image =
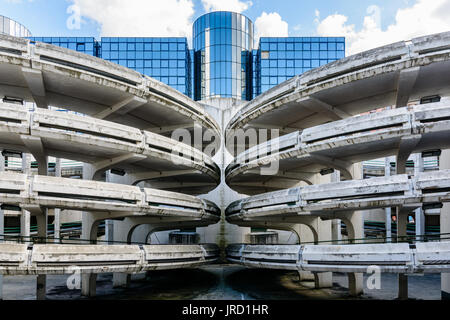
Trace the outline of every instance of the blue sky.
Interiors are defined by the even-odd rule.
[[[190,36],[191,23],[206,10],[225,9],[232,11],[240,11],[254,21],[259,35],[276,36],[312,36],[316,35],[347,36],[350,53],[370,48],[372,41],[376,46],[388,41],[397,41],[404,38],[417,36],[424,32],[432,33],[450,30],[450,11],[450,0],[343,0],[339,1],[323,0],[310,1],[288,0],[271,1],[267,0],[242,1],[238,0],[24,0],[0,0],[0,14],[7,16],[25,24],[31,31],[34,36],[93,36],[97,38],[104,36]],[[74,5],[79,8],[82,21],[80,28],[67,28],[67,20],[74,14],[66,11]],[[437,17],[440,23],[427,23]],[[416,23],[419,19],[423,19],[420,24]],[[102,9],[108,5],[108,11]]]

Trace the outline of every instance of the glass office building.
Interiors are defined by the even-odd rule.
[[[197,19],[194,23],[193,28],[193,43],[195,60],[194,95],[196,100],[201,100],[212,97],[234,98],[242,100],[248,99],[251,91],[251,52],[253,48],[253,24],[249,18],[237,13],[219,11],[206,14]]]
[[[198,18],[193,25],[193,49],[189,48],[187,39],[172,37],[167,38],[105,37],[98,41],[92,37],[34,37],[29,39],[36,41],[40,41],[67,48],[95,56],[135,70],[169,85],[195,100],[201,100],[214,97],[231,98],[242,100],[250,100],[274,86],[292,77],[314,68],[345,57],[345,37],[261,37],[258,46],[254,48],[254,33],[252,21],[243,15],[237,13],[220,11],[206,14]]]
[[[345,57],[345,38],[341,37],[288,37],[282,38],[270,37],[261,37],[259,44],[259,49],[253,53],[253,57],[254,81],[253,86],[254,90],[253,94],[253,98],[280,83],[302,73],[312,69]]]
[[[101,58],[135,70],[139,72],[169,85],[188,96],[192,96],[190,79],[191,71],[190,54],[186,38],[113,38],[110,37],[101,39]]]
[[[33,41],[43,42],[77,51],[83,53],[98,57],[99,53],[99,44],[94,37],[30,37],[29,39]]]
[[[5,34],[18,37],[30,37],[31,33],[26,27],[19,23],[7,17],[0,15],[0,34]]]

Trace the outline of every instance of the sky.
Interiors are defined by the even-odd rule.
[[[103,36],[123,36],[140,37],[177,36],[186,37],[191,40],[193,21],[206,12],[222,10],[239,12],[249,17],[255,24],[255,44],[260,36],[346,36],[347,55],[353,54],[391,43],[429,34],[450,31],[450,0],[317,0],[313,1],[297,0],[168,0],[0,0],[0,14],[21,22],[32,32],[33,36],[93,36],[98,39]]]

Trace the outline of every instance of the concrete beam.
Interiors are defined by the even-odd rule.
[[[34,69],[22,67],[22,73],[35,102],[38,107],[46,109],[48,108],[48,103],[46,97],[46,93],[45,86],[43,78],[42,71]]]
[[[122,155],[115,158],[105,160],[92,164],[92,179],[87,180],[100,180],[102,173],[113,168],[113,167],[121,165],[133,163],[146,159],[146,156],[144,155],[133,153]]]
[[[400,71],[397,86],[397,92],[396,103],[395,105],[397,108],[407,106],[409,100],[411,95],[418,76],[420,72],[420,67],[416,67]]]
[[[340,120],[346,118],[353,116],[352,115],[344,111],[321,100],[316,97],[312,96],[309,96],[309,98],[312,102],[308,108],[309,109],[313,111],[322,113],[328,116],[333,120]]]
[[[176,170],[174,171],[164,171],[160,172],[150,171],[131,173],[129,175],[129,180],[132,181],[131,185],[135,185],[142,181],[155,179],[158,178],[162,178],[182,175],[187,174],[189,174],[202,173],[197,170]]]
[[[48,173],[48,159],[46,151],[41,139],[42,138],[36,138],[36,137],[21,135],[21,139],[27,148],[38,162],[38,174],[41,175],[47,175]]]
[[[323,165],[339,170],[345,179],[351,180],[353,179],[352,177],[351,168],[353,164],[350,162],[340,160],[316,154],[311,154],[312,159],[316,162]]]
[[[104,119],[112,115],[116,114],[123,115],[130,112],[135,109],[147,103],[147,100],[134,96],[131,97],[119,102],[116,104],[92,116],[95,118],[100,119]]]
[[[171,132],[178,129],[187,129],[192,128],[196,125],[193,123],[189,123],[187,124],[181,124],[168,126],[156,127],[151,127],[144,129],[147,131],[154,132],[152,133],[162,134],[166,133]]]
[[[411,154],[417,145],[420,141],[422,137],[421,135],[413,135],[411,136],[402,138],[399,145],[397,155],[397,174],[405,174],[406,172],[406,163]]]

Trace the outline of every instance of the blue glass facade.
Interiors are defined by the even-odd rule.
[[[274,86],[292,77],[314,68],[345,57],[345,37],[261,37],[257,48],[253,49],[253,24],[248,18],[238,13],[226,12],[211,12],[200,17],[193,23],[193,49],[189,49],[187,39],[171,37],[167,38],[105,37],[98,41],[91,37],[30,37],[31,40],[44,42],[96,56],[135,70],[169,85],[195,100],[201,100],[212,97],[234,98],[241,100],[250,100]]]
[[[137,71],[169,85],[178,90],[186,95],[191,96],[190,73],[191,75],[190,54],[186,38],[104,38],[101,39],[101,58],[121,65]]]
[[[33,41],[44,42],[50,44],[77,51],[83,53],[95,56],[99,56],[99,44],[94,37],[30,37],[29,39]]]
[[[282,38],[270,37],[260,37],[259,49],[254,53],[253,60],[253,67],[254,71],[253,76],[255,81],[253,85],[254,90],[253,94],[253,98],[288,79],[312,69],[345,57],[345,38],[341,37],[288,37]]]
[[[246,17],[237,13],[219,11],[206,14],[197,19],[194,23],[193,28],[193,43],[195,55],[195,62],[196,68],[194,86],[196,100],[202,100],[206,98],[215,97],[235,98],[242,100],[248,99],[251,89],[251,51],[253,47],[253,23]]]

